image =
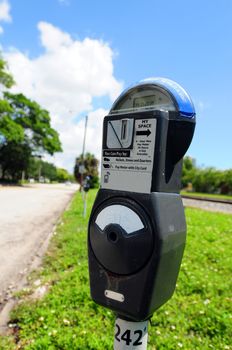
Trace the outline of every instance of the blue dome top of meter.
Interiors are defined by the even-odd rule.
[[[185,90],[177,83],[167,78],[147,78],[135,84],[124,90],[114,103],[110,111],[110,114],[127,113],[142,111],[153,110],[178,111],[182,117],[191,119],[195,117],[195,109],[192,100]]]

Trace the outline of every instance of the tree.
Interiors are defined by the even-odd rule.
[[[29,165],[27,169],[26,176],[26,178],[33,178],[39,180],[40,180],[39,177],[41,176],[46,179],[48,179],[51,181],[56,181],[57,179],[57,170],[55,166],[51,163],[41,160],[40,157],[31,157],[30,160]]]
[[[192,158],[188,156],[185,156],[183,160],[182,177],[181,182],[182,180],[182,187],[186,187],[190,184],[192,184],[194,178],[197,170],[196,165],[195,159]]]
[[[193,186],[195,191],[197,192],[210,193],[215,193],[220,192],[220,185],[222,181],[222,178],[223,172],[211,167],[210,168],[198,169],[192,182],[193,182]]]
[[[221,194],[232,194],[232,169],[227,169],[229,170],[225,170],[222,175],[222,178],[220,186],[220,190]]]
[[[12,113],[12,109],[8,101],[3,98],[0,98],[0,145],[6,139],[17,142],[23,140],[23,128],[12,120],[10,116],[10,113]],[[12,75],[7,71],[7,67],[6,63],[2,58],[0,54],[0,81],[1,95],[4,88],[11,88],[14,83],[14,81]]]
[[[8,92],[4,92],[4,97],[10,108],[7,111],[2,119],[2,125],[0,122],[0,133],[2,133],[2,137],[0,139],[0,146],[1,154],[4,149],[2,156],[0,165],[4,163],[4,170],[3,177],[6,172],[15,180],[19,179],[18,175],[20,171],[27,170],[27,165],[29,165],[30,157],[34,154],[40,154],[46,152],[51,155],[62,150],[58,134],[51,126],[49,112],[43,109],[35,102],[29,99],[22,94],[12,94]],[[18,162],[18,169],[11,170],[12,163],[7,162],[4,156],[7,158],[12,157],[12,149],[14,149],[16,154],[22,155],[25,148],[27,149],[22,163]],[[7,130],[3,126],[8,125]],[[25,165],[22,170],[21,164]],[[16,129],[17,131],[15,136],[14,134]],[[12,124],[12,128],[8,127]],[[6,123],[6,118],[8,122]]]
[[[8,72],[6,63],[0,55],[0,85],[2,98],[0,98],[0,154],[1,152],[0,163],[3,177],[8,174],[11,178],[15,179],[19,178],[19,173],[23,170],[27,170],[29,166],[31,157],[36,154],[48,153],[52,155],[56,152],[62,151],[58,133],[51,127],[51,122],[49,112],[44,109],[37,103],[29,99],[22,94],[13,94],[8,91],[4,91],[12,86],[14,82],[12,75]]]
[[[49,179],[51,181],[56,181],[57,179],[57,169],[54,164],[44,161],[40,161],[40,175],[46,179]]]
[[[24,171],[29,165],[31,153],[31,149],[29,148],[27,144],[18,144],[14,142],[11,142],[8,144],[3,145],[0,149],[0,163],[2,170],[2,179],[3,179],[7,176],[14,180],[17,179],[21,179],[22,175],[22,171]]]
[[[53,164],[42,160],[37,157],[32,157],[31,156],[30,161],[26,175],[26,178],[31,178],[38,179],[39,181],[39,176],[43,177],[45,179],[52,181],[64,182],[69,180],[73,180],[73,176],[69,174],[67,170],[66,169],[58,168]]]
[[[57,168],[56,173],[56,177],[57,181],[62,182],[68,181],[70,178],[70,176],[67,170],[62,168]]]
[[[12,76],[7,70],[7,65],[6,63],[0,55],[0,85],[5,87],[8,88],[12,87],[13,83],[14,85],[14,80]]]
[[[91,180],[90,182],[90,186],[91,188],[95,188],[99,186],[99,177],[98,170],[99,162],[97,158],[92,154],[90,153],[86,153],[83,161],[83,155],[77,156],[76,161],[74,169],[74,176],[76,180],[79,184],[81,184],[81,180],[82,176],[84,181],[86,176],[90,176]],[[84,172],[82,175],[81,173],[83,169],[84,166]]]
[[[41,108],[36,102],[32,101],[26,97],[22,94],[13,94],[8,92],[4,92],[4,97],[10,106],[11,109],[8,113],[8,115],[12,121],[23,128],[23,138],[22,142],[28,144],[33,151],[39,153],[44,151],[52,155],[56,152],[60,152],[62,150],[61,145],[58,134],[51,126],[49,112],[46,110]],[[4,143],[8,143],[10,141],[6,136],[4,142]]]
[[[39,177],[41,166],[41,162],[42,162],[39,158],[35,157],[30,157],[29,164],[27,168],[26,177],[28,179],[32,178],[35,179],[39,179]]]

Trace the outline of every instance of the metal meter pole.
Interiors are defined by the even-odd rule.
[[[87,205],[87,194],[88,193],[84,192],[83,196],[84,200],[83,198],[84,203],[83,214],[84,219],[86,217]]]
[[[148,321],[136,322],[127,321],[119,318],[117,318],[115,323],[114,346],[114,350],[130,350],[134,349],[139,350],[146,350],[147,348],[148,334]]]

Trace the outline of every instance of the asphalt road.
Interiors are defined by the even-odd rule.
[[[57,222],[60,215],[68,204],[73,194],[77,189],[77,185],[47,185],[35,185],[23,188],[21,187],[0,187],[0,305],[7,299],[7,295],[11,293],[17,286],[30,269],[36,256],[40,256],[42,247],[49,238],[54,227]]]

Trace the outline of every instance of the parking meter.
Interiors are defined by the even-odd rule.
[[[190,144],[193,136],[195,125],[195,112],[193,104],[189,96],[182,87],[173,81],[162,78],[146,79],[124,91],[114,103],[108,115],[104,118],[101,169],[101,187],[96,198],[89,221],[88,240],[88,252],[91,296],[95,302],[114,311],[122,318],[134,321],[140,321],[148,319],[153,313],[157,309],[171,297],[174,291],[184,250],[186,235],[186,226],[183,205],[179,194],[181,182],[182,159]]]
[[[90,176],[86,176],[83,183],[83,188],[84,192],[88,192],[90,188],[90,184],[91,180]]]

